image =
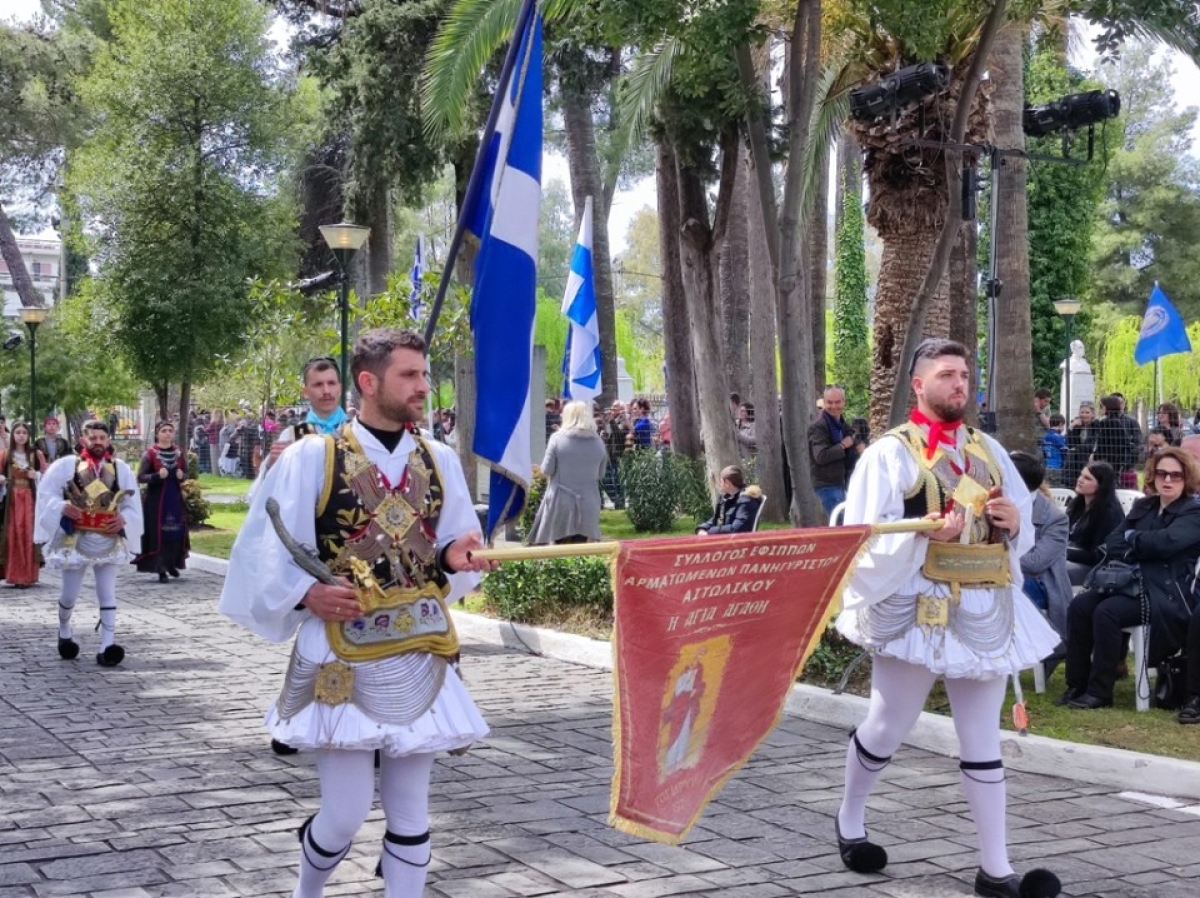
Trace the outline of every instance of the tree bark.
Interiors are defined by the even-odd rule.
[[[1033,392],[1031,312],[1027,196],[1027,163],[1022,157],[1007,155],[1001,157],[996,198],[997,276],[1004,286],[995,303],[996,347],[989,347],[1003,363],[1003,377],[997,377],[992,392],[1000,438],[1008,450],[1020,449],[1037,454],[1039,449],[1031,412]],[[1009,21],[1001,28],[992,51],[990,69],[994,87],[993,100],[996,146],[1005,150],[1025,150],[1022,116],[1024,100],[1023,51],[1028,32],[1027,26]]]
[[[969,223],[960,230],[952,252],[949,266],[947,292],[951,311],[949,338],[963,344],[968,350],[971,359],[977,358],[978,338],[977,334],[978,314],[977,268],[975,253],[977,246],[977,232],[973,224]]]
[[[749,362],[749,331],[750,281],[747,217],[747,195],[752,186],[749,180],[751,172],[739,163],[730,200],[729,219],[723,244],[719,252],[719,277],[723,352],[722,356],[728,388],[747,400],[753,391],[754,371]]]
[[[0,254],[7,266],[9,274],[22,305],[28,307],[44,306],[44,299],[34,286],[18,247],[16,238],[4,208],[0,203]]]
[[[680,252],[691,330],[700,416],[700,430],[711,487],[714,491],[720,482],[719,473],[724,466],[738,463],[741,457],[728,410],[728,388],[723,367],[719,361],[722,348],[718,329],[720,317],[716,284],[718,277],[718,248],[722,240],[736,165],[736,133],[725,137],[722,148],[721,177],[713,226],[709,224],[707,190],[701,174],[676,160],[680,222]]]
[[[802,164],[811,135],[810,127],[820,64],[821,0],[799,0],[791,40],[787,76],[789,147],[783,201],[779,216],[779,247],[776,309],[783,383],[788,385],[783,404],[783,434],[792,480],[791,520],[797,525],[810,526],[824,522],[813,487],[806,430],[814,410],[813,345],[809,329],[811,318],[811,287],[799,248],[803,237],[800,232],[805,213],[800,207],[803,176]]]
[[[662,286],[662,312],[669,405],[672,417],[672,449],[688,458],[699,459],[704,453],[700,435],[700,417],[695,378],[695,366],[680,252],[679,194],[675,155],[672,148],[661,142],[656,151],[656,179]]]
[[[191,436],[189,430],[191,403],[192,385],[191,381],[185,380],[180,384],[179,405],[179,424],[176,430],[176,439],[186,456],[187,448],[190,444]],[[259,411],[260,415],[265,413],[265,409]]]
[[[394,236],[392,209],[387,189],[381,187],[377,196],[373,198],[371,214],[370,231],[366,248],[366,290],[358,296],[358,305],[363,308],[371,298],[387,291],[388,278],[392,271],[394,256]]]
[[[870,418],[872,433],[884,433],[890,427],[889,414],[894,404],[900,403],[905,411],[911,407],[913,398],[905,370],[904,375],[904,395],[892,398],[901,377],[898,371],[901,351],[911,324],[911,292],[913,283],[919,283],[928,270],[937,236],[937,230],[915,227],[882,236],[883,250],[875,300],[870,388]],[[948,330],[939,334],[927,326],[922,331],[923,336],[948,336]]]
[[[577,228],[582,218],[586,197],[593,197],[593,245],[592,250],[594,281],[600,339],[602,390],[598,401],[607,404],[617,397],[617,352],[615,334],[615,303],[608,226],[611,193],[605,189],[602,168],[596,145],[595,129],[590,97],[571,82],[573,78],[559,78],[564,121],[568,160]]]
[[[756,410],[755,429],[757,451],[754,475],[766,498],[762,520],[776,523],[784,521],[787,511],[776,370],[775,281],[768,239],[763,230],[763,214],[758,191],[750,188],[747,192],[746,214],[749,239],[749,273],[750,295],[748,330],[749,334],[749,367],[756,373],[752,380],[750,396]],[[749,151],[743,148],[741,152],[743,175],[751,185],[757,177]]]
[[[834,234],[840,232],[846,191],[848,188],[855,190],[861,195],[862,171],[861,147],[855,137],[847,130],[843,129],[839,134],[837,148],[837,168],[835,202],[835,223]]]
[[[962,208],[959,177],[961,165],[961,153],[946,152],[945,157],[947,204],[945,219],[931,251],[929,265],[911,306],[910,322],[897,362],[892,389],[893,402],[889,412],[889,426],[898,426],[906,417],[903,387],[908,377],[907,369],[921,338],[927,312],[944,286],[944,277],[952,248],[962,224],[961,217]],[[997,35],[1005,21],[1007,0],[994,0],[994,4],[982,27],[975,55],[968,68],[957,101],[954,118],[948,137],[949,144],[963,144],[972,108],[985,65]],[[875,375],[873,371],[873,392]]]
[[[819,392],[826,383],[827,364],[826,360],[827,334],[826,320],[829,237],[828,201],[829,197],[828,152],[822,152],[817,162],[818,169],[824,173],[817,181],[812,200],[806,239],[802,248],[806,257],[806,267],[809,273],[813,350],[813,383]]]

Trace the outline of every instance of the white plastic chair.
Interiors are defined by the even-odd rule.
[[[846,502],[841,502],[834,507],[830,514],[829,523],[830,526],[840,526],[844,517]]]
[[[1115,492],[1124,513],[1128,514],[1136,500],[1143,498],[1144,494],[1136,490],[1122,489],[1117,489]]]
[[[1061,509],[1065,511],[1067,507],[1076,494],[1074,490],[1066,488],[1056,487],[1050,488],[1050,493],[1056,505]]]
[[[761,494],[760,501],[756,511],[751,532],[756,532],[758,529],[760,520],[767,502],[767,494]]]

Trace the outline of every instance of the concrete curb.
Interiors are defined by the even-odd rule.
[[[1001,749],[1007,767],[1018,771],[1077,779],[1091,784],[1200,802],[1200,763],[1099,746],[1083,745],[1039,736],[1002,733]],[[591,668],[612,669],[611,643],[490,618],[456,609],[451,609],[460,639],[501,646]],[[785,712],[819,723],[850,730],[865,718],[868,700],[855,695],[836,695],[827,689],[796,683],[788,699]],[[906,742],[912,746],[953,758],[957,753],[957,740],[951,718],[924,712]],[[192,553],[188,564],[196,570],[223,575],[229,566],[225,560]]]

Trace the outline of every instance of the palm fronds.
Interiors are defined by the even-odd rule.
[[[615,143],[614,152],[619,158],[633,143],[644,135],[647,125],[670,82],[674,60],[682,52],[683,44],[679,37],[669,36],[660,41],[654,48],[638,56],[630,72],[623,77],[618,88],[621,126]]]

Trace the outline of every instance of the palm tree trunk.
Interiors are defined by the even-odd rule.
[[[572,191],[576,213],[576,228],[582,218],[586,197],[593,196],[593,266],[598,325],[600,334],[602,392],[599,398],[602,403],[607,403],[617,396],[617,351],[615,339],[615,305],[608,228],[610,192],[606,191],[597,147],[590,97],[578,88],[573,78],[559,78]]]
[[[717,257],[732,188],[732,173],[736,166],[736,136],[723,142],[722,174],[713,226],[709,224],[707,189],[700,173],[677,160],[679,211],[681,224],[679,243],[684,283],[686,288],[688,317],[691,325],[693,355],[698,361],[695,372],[700,413],[700,431],[711,486],[715,492],[721,468],[738,462],[740,456],[727,403],[728,390],[724,369],[719,360],[722,349],[719,327],[720,315],[716,284],[719,276]]]
[[[783,522],[787,512],[776,365],[775,300],[775,276],[770,253],[770,243],[764,231],[760,196],[756,189],[747,190],[746,216],[749,238],[749,366],[755,373],[752,379],[750,394],[756,410],[755,431],[757,453],[754,476],[767,498],[762,519],[771,522]],[[742,148],[742,174],[751,185],[757,179],[749,151]]]
[[[977,335],[978,319],[977,265],[975,254],[978,240],[976,229],[971,223],[962,228],[951,255],[947,289],[950,307],[953,311],[950,320],[949,337],[967,347],[971,359],[977,358],[978,339]]]
[[[1038,452],[1031,409],[1033,391],[1030,280],[1028,240],[1028,215],[1026,195],[1027,173],[1026,161],[1016,156],[1004,156],[1001,161],[996,198],[997,275],[1004,286],[995,304],[996,347],[989,347],[1003,363],[1004,376],[997,378],[992,392],[1000,436],[1007,448]],[[1022,119],[1024,96],[1022,54],[1029,26],[1008,21],[999,31],[991,56],[991,76],[994,86],[993,98],[996,145],[1004,149],[1024,150]]]
[[[662,286],[662,312],[669,405],[672,417],[672,449],[688,458],[699,459],[703,451],[700,433],[700,415],[696,389],[695,366],[680,252],[679,194],[676,159],[673,149],[665,143],[658,143],[656,150],[656,176]]]
[[[829,154],[827,148],[818,156],[817,167],[824,175],[817,177],[804,247],[809,274],[813,349],[813,362],[814,384],[819,391],[825,385],[827,368],[826,351],[827,346],[826,301],[829,241],[828,197],[829,189],[828,168]]]
[[[813,345],[810,331],[811,315],[811,290],[800,247],[802,238],[801,225],[806,213],[800,206],[803,175],[801,161],[805,158],[808,142],[814,138],[809,125],[816,100],[815,92],[820,63],[821,0],[799,0],[787,64],[789,148],[783,200],[779,214],[779,247],[776,309],[783,383],[788,384],[783,405],[783,434],[792,480],[791,520],[798,525],[815,525],[823,519],[812,483],[806,430],[812,415],[816,388],[813,376]]]
[[[889,427],[889,416],[897,381],[897,366],[910,322],[914,284],[920,284],[928,269],[938,231],[932,227],[917,228],[914,221],[914,227],[880,235],[883,249],[875,302],[870,390],[870,420],[873,433],[884,433]],[[926,335],[948,336],[948,327],[940,334],[928,326],[923,329]],[[911,406],[912,398],[910,391],[903,401]]]
[[[747,194],[751,187],[748,170],[739,164],[730,204],[729,220],[724,243],[719,252],[721,325],[723,344],[723,359],[727,384],[730,390],[746,398],[752,393],[754,377],[749,361],[749,317],[750,295],[749,251],[747,221]]]

